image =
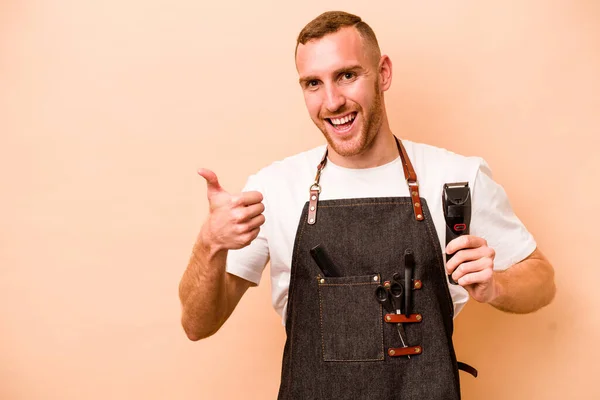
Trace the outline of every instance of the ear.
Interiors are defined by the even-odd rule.
[[[387,91],[391,85],[392,79],[392,64],[390,59],[387,55],[383,55],[379,61],[378,72],[380,76],[380,86],[382,91]]]

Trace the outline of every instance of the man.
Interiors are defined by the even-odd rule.
[[[295,60],[309,115],[326,138],[327,145],[276,162],[250,177],[243,193],[231,195],[222,188],[212,170],[199,170],[207,182],[210,213],[200,232],[180,287],[183,326],[191,341],[212,335],[223,325],[248,287],[258,284],[265,265],[270,259],[273,305],[283,318],[287,333],[279,399],[398,399],[460,399],[457,362],[452,343],[453,319],[470,297],[508,312],[530,313],[550,303],[555,291],[552,268],[525,227],[513,213],[503,189],[491,179],[489,168],[481,158],[461,156],[427,145],[398,140],[389,127],[383,94],[392,84],[392,63],[380,50],[374,32],[359,17],[341,12],[326,12],[309,23],[298,36]],[[445,246],[445,225],[442,207],[442,191],[445,183],[468,182],[472,199],[471,234],[458,237]],[[318,264],[314,248],[322,249],[331,261]],[[443,253],[454,255],[444,265]],[[450,285],[447,273],[459,284]],[[379,303],[374,294],[383,294]]]

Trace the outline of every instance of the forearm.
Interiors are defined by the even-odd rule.
[[[227,250],[217,249],[205,240],[201,232],[194,246],[188,265],[180,282],[179,293],[182,306],[182,325],[188,337],[192,340],[198,340],[209,336],[216,332],[224,322],[227,316],[226,274],[225,269]]]
[[[494,281],[496,292],[496,297],[489,303],[494,307],[505,312],[520,313],[528,313],[533,312],[549,304],[555,296],[554,270],[546,258],[537,249],[531,256],[524,260],[503,271],[494,271]]]

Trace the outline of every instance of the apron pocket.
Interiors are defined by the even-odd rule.
[[[322,355],[324,361],[382,361],[384,357],[382,308],[375,296],[375,289],[380,283],[380,277],[377,273],[368,275],[340,277],[327,277],[318,279],[320,320]]]

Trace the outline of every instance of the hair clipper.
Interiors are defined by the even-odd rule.
[[[446,226],[446,246],[454,239],[460,236],[469,234],[469,229],[471,217],[471,197],[468,182],[460,182],[456,183],[450,183],[444,184],[442,199],[443,210]],[[455,253],[453,254],[446,254],[446,263],[450,260]],[[457,285],[450,274],[448,277],[451,284]]]

